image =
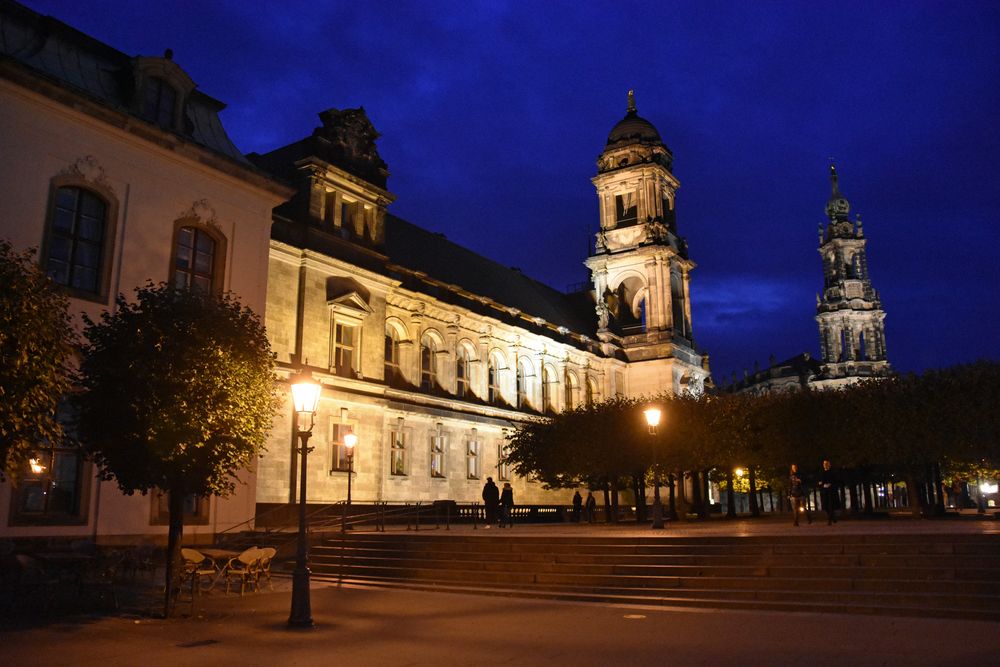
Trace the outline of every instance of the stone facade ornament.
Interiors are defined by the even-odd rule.
[[[79,158],[72,164],[62,171],[60,175],[72,176],[80,178],[89,183],[99,186],[113,194],[116,194],[113,188],[107,180],[106,171],[96,158],[90,154]]]
[[[219,228],[216,210],[209,203],[206,199],[197,200],[187,209],[179,214],[178,219],[196,219],[203,224]]]

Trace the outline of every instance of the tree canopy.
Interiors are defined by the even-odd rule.
[[[71,358],[76,338],[68,312],[68,300],[56,287],[38,264],[33,251],[16,252],[8,241],[0,239],[0,478],[7,476],[15,477],[41,445],[58,442],[64,435],[56,416],[57,406],[71,386],[67,364]]]

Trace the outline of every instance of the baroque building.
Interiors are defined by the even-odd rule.
[[[831,195],[825,207],[827,220],[819,225],[819,248],[823,269],[823,290],[816,298],[816,317],[820,338],[820,354],[818,359],[805,352],[777,364],[772,357],[770,366],[763,370],[756,368],[739,382],[734,376],[730,391],[749,391],[757,393],[805,388],[828,388],[845,386],[864,379],[888,374],[891,370],[886,354],[884,325],[885,315],[879,294],[873,287],[869,276],[865,237],[860,214],[850,221],[850,204],[839,188],[839,179],[835,165],[830,165]]]
[[[225,105],[201,91],[168,51],[163,57],[130,56],[19,4],[0,0],[0,233],[18,249],[37,248],[39,262],[68,297],[77,328],[82,313],[97,321],[103,311],[114,307],[115,296],[153,280],[236,294],[256,312],[263,312],[266,298],[266,267],[273,208],[290,197],[293,191],[254,167],[232,144],[217,116]],[[25,470],[20,484],[0,483],[0,536],[29,539],[57,535],[113,542],[135,542],[140,536],[158,538],[166,535],[166,499],[159,494],[124,496],[112,482],[98,480],[94,468],[77,449],[40,443],[35,466]],[[247,470],[232,498],[189,498],[186,505],[187,538],[208,539],[216,531],[254,515],[257,477]]]
[[[378,135],[362,108],[320,112],[320,124],[309,137],[265,154],[249,156],[257,166],[296,186],[296,196],[275,210],[268,274],[267,323],[283,378],[305,367],[325,388],[312,443],[317,449],[307,485],[311,503],[336,502],[346,497],[348,466],[343,436],[357,434],[353,488],[358,501],[427,502],[436,500],[477,501],[487,475],[511,483],[521,504],[565,500],[526,480],[514,478],[502,461],[506,431],[522,421],[609,397],[701,390],[708,375],[706,358],[694,351],[688,285],[692,264],[683,240],[676,235],[673,202],[678,183],[670,171],[672,157],[653,125],[637,116],[631,93],[627,116],[613,128],[598,162],[597,188],[601,226],[594,254],[586,261],[593,274],[593,289],[566,295],[388,213],[394,197],[387,189],[388,170],[375,145]],[[298,487],[293,415],[290,407],[276,423],[269,450],[259,466],[258,497],[262,510],[293,501]]]

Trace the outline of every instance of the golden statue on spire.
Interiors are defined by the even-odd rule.
[[[627,111],[630,113],[634,113],[637,111],[635,103],[635,98],[634,89],[630,89],[628,92],[628,106]]]

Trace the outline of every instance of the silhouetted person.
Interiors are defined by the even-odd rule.
[[[573,516],[572,518],[573,522],[580,523],[580,516],[583,502],[580,494],[578,490],[574,494],[572,501],[573,511]]]
[[[592,492],[588,491],[588,495],[585,502],[585,509],[588,522],[593,524],[596,520],[596,500],[593,495]]]
[[[812,523],[811,516],[805,502],[805,494],[802,480],[798,473],[798,468],[796,464],[791,464],[789,476],[789,496],[791,501],[793,514],[793,526],[799,526],[799,514],[805,512],[808,523]]]
[[[486,523],[486,529],[497,523],[499,502],[500,496],[499,489],[489,476],[482,492],[482,497],[485,505]]]
[[[508,527],[512,527],[512,513],[514,505],[513,493],[512,488],[509,482],[505,482],[500,498],[501,515],[500,520],[500,527],[503,528],[505,523]]]
[[[839,490],[838,492],[839,481],[836,475],[832,470],[831,464],[829,460],[823,460],[823,469],[820,474],[819,481],[823,509],[827,514],[829,526],[836,522],[836,511],[839,507]]]

